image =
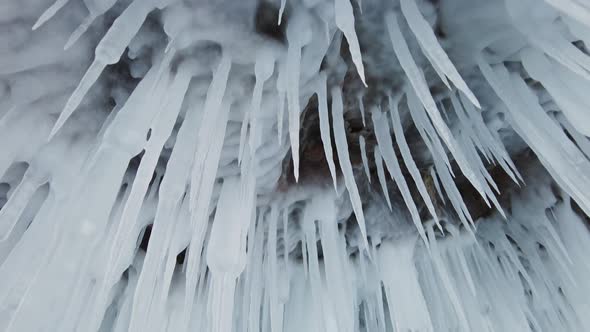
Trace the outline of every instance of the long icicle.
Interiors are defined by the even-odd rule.
[[[229,55],[223,52],[219,66],[214,73],[212,81],[208,91],[203,112],[204,116],[199,130],[198,145],[194,155],[195,157],[191,177],[190,197],[191,201],[190,207],[192,231],[187,269],[186,290],[185,302],[182,321],[182,325],[184,329],[188,328],[189,321],[192,310],[197,281],[196,276],[199,268],[202,249],[209,213],[209,207],[215,180],[215,174],[218,166],[231,105],[229,101],[223,101],[232,61]]]
[[[67,4],[69,0],[56,0],[50,7],[45,10],[35,23],[32,28],[32,30],[36,30],[37,29],[49,20],[63,7]]]
[[[444,121],[431,94],[422,72],[415,62],[409,50],[407,42],[403,36],[396,17],[395,13],[389,11],[385,16],[386,22],[394,51],[416,94],[426,110],[434,127],[456,160],[464,175],[472,184],[484,199],[486,197],[485,190],[457,144],[450,130]]]
[[[320,127],[320,134],[324,150],[330,173],[332,177],[335,190],[337,191],[337,180],[331,139],[329,118],[328,109],[327,86],[327,77],[325,73],[320,73],[320,75],[317,84],[318,108]]]
[[[439,223],[438,217],[430,196],[429,195],[419,170],[411,154],[410,149],[404,135],[404,132],[401,123],[397,104],[391,97],[389,98],[390,114],[393,125],[393,131],[403,159],[405,164],[408,169],[429,212],[438,226],[441,227]]]
[[[433,61],[435,66],[440,70],[456,85],[458,89],[465,93],[469,99],[476,107],[481,108],[479,102],[473,93],[469,88],[453,64],[444,50],[440,45],[436,36],[428,23],[422,15],[415,1],[416,0],[400,0],[401,9],[410,28],[419,42],[421,47],[431,61]]]
[[[344,122],[343,107],[342,93],[339,88],[334,88],[332,91],[332,107],[333,127],[338,159],[343,173],[345,184],[349,194],[351,203],[363,238],[363,243],[368,251],[368,243],[364,216],[361,198],[355,181],[351,162],[349,157],[348,146]]]
[[[120,58],[132,39],[139,30],[146,17],[153,8],[152,1],[145,0],[134,0],[115,21],[95,49],[95,59],[88,69],[77,87],[72,93],[54,126],[49,137],[49,141],[56,134],[73,113],[80,104],[83,98],[98,79],[106,66],[118,62]]]
[[[361,50],[355,29],[355,20],[352,5],[349,0],[335,0],[334,6],[335,14],[335,19],[337,27],[340,29],[345,36],[349,46],[349,50],[354,64],[361,79],[364,85],[367,86],[365,77],[364,66],[362,62]]]
[[[372,119],[379,148],[390,174],[395,181],[410,212],[412,220],[419,234],[426,245],[428,245],[425,231],[420,218],[418,210],[400,168],[394,148],[390,133],[387,119],[383,119],[384,115],[378,111],[372,111]]]

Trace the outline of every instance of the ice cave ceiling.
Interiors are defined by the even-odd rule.
[[[2,0],[0,12],[0,331],[41,331],[257,331],[590,331],[590,232],[590,108],[590,0],[55,0]]]

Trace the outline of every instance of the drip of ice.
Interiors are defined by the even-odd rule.
[[[216,213],[207,247],[207,265],[212,274],[211,307],[212,314],[211,319],[212,323],[211,331],[228,332],[232,331],[232,316],[234,304],[234,295],[236,284],[236,280],[246,264],[245,239],[247,225],[241,217],[249,214],[248,207],[240,196],[240,183],[239,179],[225,178],[219,198]],[[242,209],[231,208],[237,202]]]
[[[33,26],[32,29],[35,30],[37,29],[44,24],[49,20],[64,6],[70,1],[68,0],[56,0],[50,7],[46,9],[43,13],[38,19]]]
[[[437,38],[428,23],[423,17],[415,1],[416,0],[400,0],[401,9],[412,31],[418,40],[422,49],[433,63],[435,67],[445,75],[456,85],[458,89],[465,93],[473,104],[480,108],[479,102],[473,93],[469,88],[438,42]],[[395,25],[393,22],[389,24]],[[390,20],[392,16],[387,19]]]
[[[350,0],[335,0],[334,3],[335,21],[336,25],[342,32],[346,38],[353,63],[354,63],[360,78],[365,86],[367,86],[365,76],[364,66],[362,60],[361,51],[355,28],[355,22],[353,10]]]
[[[492,68],[481,60],[479,65],[482,72],[490,84],[509,109],[513,125],[521,137],[527,141],[543,163],[552,174],[556,180],[580,205],[586,211],[590,211],[590,201],[583,189],[588,179],[586,169],[590,164],[580,151],[566,136],[560,128],[551,120],[540,106],[536,98],[520,78],[509,74],[505,68],[500,66]],[[508,89],[509,86],[519,92],[518,96]]]
[[[586,136],[590,136],[590,129],[588,126],[589,121],[587,113],[584,110],[590,103],[585,94],[581,95],[576,94],[576,90],[568,89],[568,81],[562,81],[559,74],[553,74],[552,71],[565,70],[558,64],[552,65],[545,55],[534,49],[528,49],[522,52],[522,62],[525,69],[533,78],[542,83],[554,99],[562,111],[577,131]]]
[[[370,184],[371,183],[371,179],[368,161],[366,149],[366,144],[365,139],[362,135],[360,136],[359,137],[359,144],[361,151],[361,156],[364,170],[368,180]]]
[[[287,29],[287,37],[289,44],[285,69],[288,83],[287,96],[289,119],[289,135],[293,160],[295,181],[299,179],[299,138],[300,122],[299,118],[301,110],[300,108],[299,93],[301,62],[301,49],[312,40],[312,31],[310,28],[309,18],[304,13],[300,13],[292,18]]]
[[[377,172],[379,181],[381,187],[388,206],[390,210],[392,209],[391,202],[387,185],[384,168],[383,165],[383,161],[382,156],[379,149],[374,149],[374,160],[377,168]]]
[[[435,222],[439,225],[439,221],[433,204],[431,198],[428,193],[421,175],[412,156],[402,128],[397,104],[391,97],[389,99],[390,113],[393,125],[393,131],[404,162],[410,173],[428,210]]]
[[[477,178],[459,147],[457,145],[449,129],[442,118],[425,80],[422,72],[413,59],[406,42],[402,34],[396,17],[394,13],[390,12],[386,14],[385,19],[393,48],[407,76],[409,81],[420,101],[426,110],[435,129],[447,146],[456,160],[464,174],[484,198],[486,195],[481,183]],[[421,108],[413,108],[417,111],[423,112]],[[433,131],[429,136],[436,135]]]
[[[320,133],[324,151],[329,168],[329,170],[333,180],[335,190],[337,190],[337,182],[336,171],[333,154],[328,110],[327,86],[327,79],[325,74],[321,74],[318,81],[317,93],[318,99],[318,107],[320,127]]]
[[[379,149],[389,172],[393,180],[395,181],[408,208],[415,226],[423,240],[426,242],[425,232],[420,218],[419,213],[405,179],[401,171],[399,163],[394,149],[387,118],[380,111],[372,111],[372,119],[375,130],[375,135],[377,139]]]
[[[422,331],[433,331],[433,329],[424,297],[419,283],[418,274],[413,260],[416,244],[415,239],[406,239],[402,243],[387,243],[382,245],[379,250],[380,273],[380,277],[383,283],[389,311],[391,322],[394,322],[395,329],[399,331],[409,330]]]
[[[200,259],[209,213],[209,207],[211,200],[216,173],[223,144],[223,140],[227,125],[231,102],[223,100],[228,80],[229,73],[231,66],[231,59],[228,55],[223,54],[219,64],[214,73],[203,109],[203,116],[197,140],[198,144],[195,152],[191,175],[190,200],[192,235],[190,242],[191,246],[188,256],[187,274],[193,276],[186,279],[186,294],[182,321],[184,326],[188,327],[197,280],[194,276],[198,275],[200,264]]]
[[[124,51],[140,28],[149,12],[154,8],[152,1],[142,1],[138,0],[132,2],[119,17],[115,20],[106,34],[95,48],[95,58],[78,85],[72,93],[54,126],[50,134],[50,138],[55,135],[80,104],[84,97],[97,80],[106,66],[118,62]]]
[[[103,14],[111,8],[115,4],[116,0],[90,0],[85,2],[86,6],[89,11],[89,14],[74,31],[66,43],[63,49],[68,49],[85,33],[94,20]]]
[[[258,142],[254,142],[254,133],[258,132],[259,115],[264,83],[272,75],[274,68],[274,61],[273,54],[267,49],[262,49],[257,57],[255,68],[255,72],[256,80],[253,92],[251,107],[249,111],[245,115],[244,121],[242,122],[240,138],[240,145],[238,159],[241,162],[247,134],[248,124],[250,124],[250,129],[251,133],[249,137],[250,153],[253,153],[255,148],[261,144]]]
[[[366,227],[361,198],[356,183],[354,176],[351,162],[349,157],[348,148],[344,123],[343,106],[342,96],[341,91],[337,88],[332,89],[332,114],[334,135],[338,158],[344,178],[345,183],[362,236],[362,242],[368,249],[368,245],[366,235]]]

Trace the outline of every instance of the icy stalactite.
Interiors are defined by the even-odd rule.
[[[371,183],[371,177],[370,173],[368,160],[366,148],[366,141],[364,137],[363,136],[359,136],[359,146],[361,150],[361,156],[363,167],[369,183]]]
[[[401,9],[412,31],[418,40],[423,50],[434,66],[452,81],[456,85],[458,89],[466,94],[472,103],[479,108],[479,103],[477,99],[465,82],[449,59],[448,56],[439,44],[437,39],[426,20],[422,16],[415,0],[400,0]]]
[[[10,1],[0,5],[0,24],[10,33],[0,33],[0,143],[0,327],[9,331],[302,331],[534,331],[581,331],[590,329],[587,313],[590,236],[586,226],[590,203],[586,193],[590,150],[585,112],[590,63],[587,53],[588,5],[575,0],[517,1],[450,0],[437,2],[409,0],[362,3],[348,0],[230,1],[120,1],[107,0],[25,1],[20,5]],[[269,23],[257,12],[261,7],[268,11]]]
[[[374,161],[376,165],[379,182],[384,196],[386,200],[388,207],[389,205],[390,210],[392,209],[389,194],[389,192],[387,188],[387,184],[383,164],[383,159],[379,149],[374,149]]]
[[[364,243],[368,247],[366,236],[366,227],[361,198],[355,180],[352,167],[349,156],[348,149],[348,145],[345,131],[343,113],[343,104],[341,92],[336,87],[332,92],[332,115],[335,143],[337,150],[338,158],[343,174],[345,183],[358,224],[360,228]]]
[[[320,133],[321,138],[326,159],[333,182],[335,190],[337,190],[337,183],[336,170],[334,162],[332,143],[330,131],[330,127],[328,110],[327,87],[326,74],[319,76],[317,92],[318,100],[318,106]]]
[[[389,110],[392,121],[394,135],[405,165],[407,167],[430,214],[437,224],[440,223],[431,198],[428,193],[421,175],[412,156],[402,128],[400,116],[399,115],[398,104],[393,98],[389,97]]]
[[[426,235],[415,203],[405,179],[400,168],[391,138],[387,117],[378,111],[372,111],[372,120],[375,127],[375,134],[377,139],[379,150],[380,150],[388,170],[392,178],[396,183],[407,206],[411,214],[414,224],[423,240],[426,241]]]

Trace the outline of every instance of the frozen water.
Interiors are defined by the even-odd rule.
[[[586,0],[445,0],[354,1],[350,0],[183,0],[7,0],[0,3],[0,329],[4,331],[347,331],[590,331],[590,277],[588,215],[590,211],[590,152],[588,116],[590,6]]]

